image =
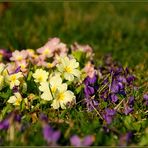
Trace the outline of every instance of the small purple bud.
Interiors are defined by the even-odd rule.
[[[18,114],[16,114],[14,118],[14,121],[21,122],[21,116]]]
[[[48,119],[47,116],[45,114],[41,113],[40,116],[40,120],[42,121],[46,121],[47,123]]]
[[[148,101],[148,94],[144,94],[143,97],[145,101]]]
[[[19,90],[18,86],[14,86],[12,90],[14,94],[15,93],[19,91]]]

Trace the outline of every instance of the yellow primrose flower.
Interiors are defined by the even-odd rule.
[[[46,82],[48,78],[49,73],[42,69],[37,69],[33,75],[33,76],[35,80],[33,81],[41,83],[42,82]]]
[[[75,61],[77,60],[73,59],[70,59],[67,57],[62,57],[64,58],[60,58],[60,62],[61,63],[57,64],[57,68],[59,72],[61,72],[66,80],[72,81],[74,80],[74,76],[78,77],[79,79],[80,75],[80,72],[77,68],[79,67],[79,63]]]
[[[56,91],[56,92],[54,96],[54,99],[51,105],[54,109],[57,109],[61,107],[62,109],[66,109],[66,105],[68,102],[72,102],[75,98],[74,93],[68,90],[67,89],[67,84],[66,87],[64,85],[60,90]]]
[[[8,80],[10,84],[10,85],[11,90],[14,86],[19,86],[20,84],[20,79],[24,77],[23,76],[22,72],[17,72],[19,73],[12,74],[8,76]]]
[[[51,90],[53,94],[55,93],[57,89],[59,90],[63,88],[67,88],[67,84],[66,83],[62,83],[62,78],[60,77],[60,73],[55,73],[55,74],[50,76],[49,81]]]
[[[41,82],[39,88],[40,91],[44,93],[41,94],[41,98],[44,100],[45,100],[49,101],[53,99],[52,96],[49,86],[49,83],[47,82]]]
[[[62,84],[62,78],[61,78],[59,73],[55,73],[53,76],[53,73],[50,77],[49,82],[44,82],[40,83],[39,89],[42,93],[43,92],[41,96],[42,99],[49,101],[53,99],[52,95],[54,95],[58,89],[59,90],[60,90],[64,88],[65,89],[67,89],[67,84],[65,83]]]
[[[12,104],[16,106],[19,106],[22,100],[22,97],[20,93],[18,92],[13,94],[15,95],[13,96],[11,96],[7,102]]]

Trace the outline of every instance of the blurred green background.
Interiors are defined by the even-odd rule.
[[[108,2],[28,2],[16,2],[10,3],[0,3],[0,48],[4,48],[12,50],[15,49],[20,49],[31,48],[35,49],[41,46],[51,37],[57,37],[61,38],[61,40],[69,45],[76,41],[82,44],[90,44],[94,49],[98,59],[103,58],[101,57],[107,53],[112,53],[113,57],[118,60],[125,65],[133,67],[139,64],[148,65],[148,3],[144,2],[122,2],[118,3]]]

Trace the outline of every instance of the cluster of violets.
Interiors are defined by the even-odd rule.
[[[101,112],[98,114],[105,120],[107,124],[111,123],[113,117],[115,116],[116,112],[124,113],[126,115],[130,114],[133,110],[134,102],[134,97],[132,93],[131,92],[135,90],[136,92],[136,88],[134,85],[134,81],[136,78],[135,76],[131,75],[127,67],[125,69],[120,65],[119,65],[112,61],[111,57],[109,55],[105,60],[105,66],[99,66],[96,73],[95,73],[93,77],[89,77],[85,78],[84,82],[85,86],[84,88],[86,104],[89,111],[96,109]],[[107,106],[104,111],[99,109],[99,103],[101,103],[102,102],[108,102]]]
[[[89,112],[94,112],[103,123],[105,129],[115,118],[118,113],[126,115],[132,114],[134,111],[134,107],[135,97],[132,92],[137,91],[137,87],[134,84],[136,77],[132,75],[128,68],[124,68],[120,65],[112,60],[111,56],[106,57],[102,65],[94,66],[94,54],[92,48],[88,45],[80,45],[76,42],[68,48],[66,44],[62,43],[59,38],[51,38],[47,43],[40,48],[35,50],[32,49],[18,50],[11,52],[4,49],[0,49],[0,92],[4,94],[9,93],[7,98],[3,99],[1,113],[6,106],[11,106],[11,110],[7,114],[7,118],[1,117],[0,127],[0,131],[6,131],[9,136],[7,139],[13,142],[14,138],[15,129],[23,133],[27,127],[21,122],[21,118],[23,118],[23,111],[31,112],[37,107],[41,109],[39,104],[48,104],[48,107],[57,111],[69,108],[73,109],[75,106],[80,105]],[[48,117],[40,112],[38,120],[41,124],[43,136],[48,145],[56,146],[60,144],[58,142],[62,137],[61,130],[54,130],[48,121]],[[91,146],[95,140],[94,135],[86,135],[84,138],[74,134],[69,138],[69,144],[73,146]],[[148,105],[148,94],[144,94],[143,99],[145,105]],[[32,82],[33,87],[30,91],[29,86]],[[79,99],[79,93],[83,93]],[[17,113],[21,111],[21,116]],[[126,136],[130,137],[128,132]],[[37,104],[33,103],[37,100]],[[2,141],[4,137],[0,137]],[[78,92],[77,89],[81,89]]]

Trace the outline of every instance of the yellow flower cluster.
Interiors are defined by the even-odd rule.
[[[75,59],[71,59],[67,57],[60,57],[54,71],[52,72],[51,73],[41,68],[36,69],[32,76],[39,89],[40,93],[40,98],[46,101],[51,101],[51,106],[55,109],[57,109],[61,107],[63,109],[65,109],[67,104],[73,101],[75,101],[75,96],[73,92],[69,90],[68,89],[68,85],[66,82],[75,80],[73,79],[75,78],[79,78],[80,76],[80,71],[78,70],[79,64]],[[24,76],[23,76],[22,72],[19,72],[8,75],[7,76],[7,80],[9,84],[11,89],[13,89],[15,86],[19,87],[20,83]],[[14,95],[9,98],[8,103],[10,103],[16,106],[20,105],[20,104],[23,99],[21,95],[19,92],[15,92]],[[2,84],[3,78],[1,74],[0,79],[1,84]],[[62,82],[66,79],[65,83]],[[26,101],[27,99],[26,97],[24,100]],[[1,72],[2,71],[1,68],[0,71]]]

